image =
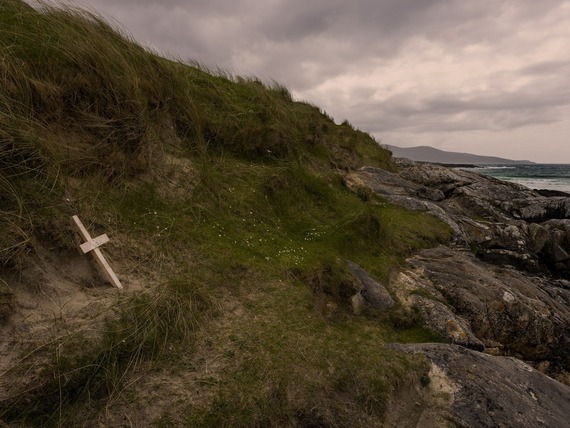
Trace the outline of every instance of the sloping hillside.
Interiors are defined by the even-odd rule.
[[[348,260],[365,269],[376,280],[384,281],[408,254],[448,239],[450,229],[435,217],[398,208],[363,188],[348,189],[343,174],[365,164],[395,171],[391,158],[370,136],[345,123],[337,125],[317,107],[293,99],[286,88],[168,60],[142,48],[97,17],[80,11],[42,6],[35,10],[20,0],[0,2],[0,364],[0,418],[7,424],[36,426],[85,425],[236,426],[379,426],[392,412],[391,399],[428,382],[426,359],[385,348],[384,343],[434,341],[439,337],[421,325],[419,313],[396,304],[389,309],[366,306],[356,311],[352,299],[363,285]],[[106,284],[88,256],[77,254],[77,237],[70,220],[77,214],[94,237],[106,232],[111,240],[102,249],[124,286],[122,292]],[[425,406],[429,405],[416,393],[404,397]]]

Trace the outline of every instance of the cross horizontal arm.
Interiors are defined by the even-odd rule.
[[[84,254],[95,249],[96,248],[107,242],[109,242],[109,237],[105,234],[102,235],[84,243],[80,245],[80,247]]]

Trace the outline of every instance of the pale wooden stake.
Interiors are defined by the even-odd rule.
[[[109,241],[108,235],[104,234],[98,237],[92,239],[89,233],[76,214],[72,218],[82,238],[85,242],[79,246],[84,254],[92,251],[95,259],[101,270],[114,287],[122,289],[123,287],[119,280],[109,265],[98,247],[103,244]]]

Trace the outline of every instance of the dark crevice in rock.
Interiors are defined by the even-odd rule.
[[[570,193],[565,192],[556,190],[544,189],[539,189],[535,191],[541,195],[541,196],[550,197],[562,196],[565,197],[570,197]]]

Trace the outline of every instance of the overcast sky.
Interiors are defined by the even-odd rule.
[[[267,81],[274,80],[288,87],[296,98],[318,105],[339,123],[346,119],[359,128],[372,134],[382,143],[403,146],[429,145],[442,149],[541,162],[570,163],[570,0],[201,0],[76,0],[77,4],[86,6],[117,22],[141,44],[154,47],[159,53],[222,68],[238,75],[255,76]]]

